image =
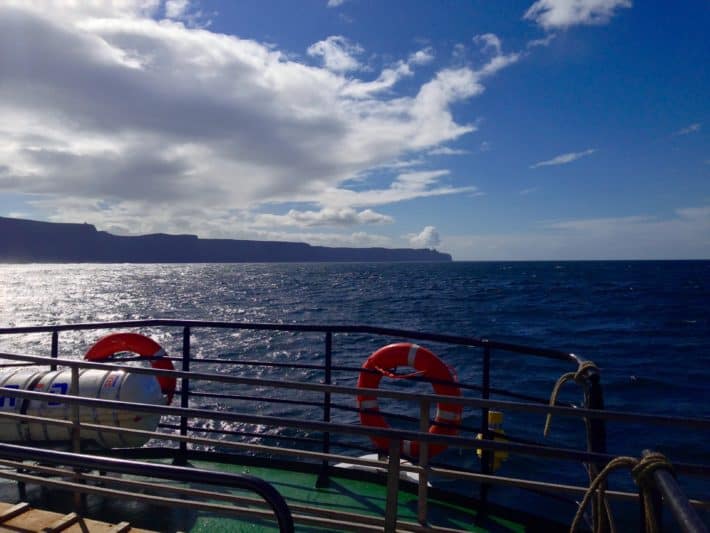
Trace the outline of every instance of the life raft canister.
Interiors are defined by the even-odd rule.
[[[1,374],[0,379],[0,412],[40,417],[57,420],[73,420],[73,409],[71,405],[62,401],[61,396],[71,394],[72,371],[68,369],[52,371],[31,371],[23,369]],[[120,370],[80,369],[77,396],[124,402],[133,402],[159,405],[166,401],[154,376],[132,373]],[[38,420],[23,420],[0,416],[0,440],[8,442],[25,442],[37,445],[48,444],[53,446],[70,443],[72,438],[71,427]],[[93,424],[148,431],[156,431],[161,416],[156,414],[87,406],[79,406],[79,419],[82,424]],[[81,427],[81,441],[92,441],[104,448],[137,447],[146,443],[151,437],[122,431],[111,431]],[[42,392],[57,395],[57,400],[22,399],[5,393],[2,389]]]
[[[164,358],[166,354],[165,350],[154,340],[146,336],[135,333],[114,333],[105,336],[95,343],[85,354],[85,359],[94,362],[107,360],[117,353],[122,352],[132,352],[146,358],[150,358],[150,363],[153,369],[175,370],[173,363],[168,359]],[[176,387],[176,378],[165,376],[156,376],[162,392],[166,397],[166,405],[170,404],[174,395]]]
[[[394,343],[376,350],[362,365],[362,370],[373,370],[377,372],[361,371],[357,383],[358,388],[377,388],[383,375],[390,375],[390,370],[402,366],[412,367],[417,371],[416,376],[431,380],[435,395],[462,396],[459,387],[455,384],[456,376],[448,366],[430,351],[418,345],[410,343]],[[454,435],[458,433],[463,405],[437,402],[435,421],[428,429],[428,433],[440,435]],[[373,396],[359,395],[357,398],[360,415],[361,425],[385,428],[390,427],[380,412],[377,397]],[[415,459],[419,456],[419,442],[404,440],[401,446],[401,453]],[[389,438],[372,436],[371,439],[377,448],[387,450],[389,446]],[[431,443],[428,447],[428,457],[433,457],[446,449],[446,445]]]

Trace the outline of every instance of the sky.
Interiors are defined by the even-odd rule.
[[[114,234],[187,233],[205,237],[308,242],[313,245],[435,248],[461,260],[710,259],[710,4],[705,0],[303,0],[188,1],[184,0],[0,0],[0,216],[62,222],[86,222]]]

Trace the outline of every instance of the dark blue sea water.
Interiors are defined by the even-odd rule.
[[[570,351],[596,362],[601,370],[607,408],[710,418],[710,261],[619,262],[506,262],[430,264],[236,264],[164,265],[0,265],[0,326],[14,326],[148,318],[185,318],[209,320],[371,325],[481,337]],[[322,363],[322,341],[315,337],[245,331],[228,336],[197,332],[193,344],[198,357],[237,357]],[[661,426],[640,428],[609,424],[609,451],[638,456],[642,448],[660,449],[676,461],[707,462],[710,457],[710,435],[691,430],[670,430]],[[492,386],[548,397],[557,376],[572,369],[557,362],[493,352]],[[460,380],[480,383],[480,351],[431,345],[431,349],[457,370]],[[376,346],[375,340],[335,336],[334,351],[335,363],[358,367]],[[582,471],[550,466],[523,458],[511,458],[501,473],[538,468],[535,477],[585,482]],[[505,431],[509,434],[541,442],[543,418],[506,414]],[[583,443],[580,421],[554,419],[550,443],[581,447]],[[1,349],[48,353],[49,337],[36,335],[19,341],[0,339]],[[64,335],[60,347],[61,355],[80,356],[95,339],[95,334]],[[171,351],[180,352],[180,335],[162,332],[157,339]],[[693,481],[688,485],[697,496],[709,496],[708,481]],[[578,402],[579,390],[568,384],[561,398]],[[307,417],[309,413],[279,406],[279,414]],[[354,384],[355,375],[337,375],[338,383]],[[466,420],[476,426],[478,413],[471,413]],[[461,463],[474,463],[476,457],[461,457]],[[309,379],[306,371],[294,378]],[[357,415],[345,412],[344,420]],[[271,376],[268,368],[259,375]]]

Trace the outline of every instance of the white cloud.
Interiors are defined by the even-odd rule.
[[[408,59],[408,63],[414,65],[424,65],[429,63],[433,61],[435,56],[432,47],[428,47],[418,51],[410,55]]]
[[[491,57],[486,64],[478,71],[479,76],[482,78],[492,75],[501,70],[517,62],[521,57],[520,53],[503,54],[502,49],[502,42],[500,38],[494,34],[489,33],[474,36],[473,41],[480,46],[483,53],[487,54]]]
[[[348,80],[341,91],[342,96],[357,98],[366,98],[374,96],[377,93],[390,89],[402,78],[411,75],[412,71],[409,65],[404,62],[398,62],[396,65],[383,69],[377,79],[370,81],[352,80]]]
[[[538,189],[537,187],[533,187],[531,188],[527,188],[519,191],[519,194],[522,195],[528,195],[533,193],[537,191]]]
[[[581,152],[574,152],[562,154],[548,160],[538,162],[530,166],[532,169],[544,166],[553,166],[567,164],[592,154],[596,152],[596,149],[588,149]]]
[[[348,0],[328,0],[327,5],[328,8],[338,7],[345,3]]]
[[[688,126],[681,129],[673,133],[674,136],[679,136],[686,135],[697,132],[701,130],[701,123],[693,123]]]
[[[186,12],[189,5],[189,0],[167,0],[165,4],[165,17],[173,19],[178,19],[182,17]]]
[[[317,232],[305,232],[291,233],[272,231],[254,231],[253,238],[261,240],[276,241],[301,242],[306,242],[315,246],[346,247],[392,247],[393,243],[391,238],[385,235],[373,234],[365,232],[354,232],[349,234]]]
[[[376,224],[389,223],[393,221],[392,217],[367,209],[359,212],[352,208],[346,207],[342,208],[325,208],[319,211],[300,211],[292,209],[285,215],[262,214],[257,215],[254,226],[297,226],[301,227],[324,226],[348,226],[360,224]]]
[[[545,47],[549,45],[557,36],[556,34],[550,33],[543,38],[531,40],[526,44],[526,48]]]
[[[355,98],[363,98],[370,97],[380,92],[393,88],[402,78],[412,76],[413,72],[412,67],[427,64],[433,60],[433,54],[430,49],[424,49],[410,55],[407,61],[398,61],[392,65],[383,69],[377,78],[371,81],[364,81],[356,79],[349,79],[342,89],[340,95]]]
[[[630,8],[632,4],[631,0],[537,0],[525,13],[524,18],[535,22],[546,30],[558,28],[562,29],[577,25],[594,25],[605,24],[615,15],[617,10],[621,8]]]
[[[307,50],[308,55],[318,57],[322,57],[325,67],[334,72],[343,72],[359,70],[362,66],[355,56],[360,55],[363,51],[362,47],[355,43],[351,43],[349,40],[342,36],[329,36],[329,37],[310,46]]]
[[[427,152],[431,155],[446,155],[450,156],[459,155],[465,155],[471,153],[467,150],[461,149],[455,149],[448,147],[439,147]]]
[[[449,174],[449,170],[434,170],[403,173],[397,176],[387,189],[373,189],[356,191],[339,188],[329,188],[322,192],[318,197],[319,202],[323,205],[340,207],[349,206],[361,207],[383,205],[419,198],[473,192],[477,190],[476,186],[454,187],[439,184],[441,178]]]
[[[494,34],[490,33],[476,35],[473,39],[475,43],[479,44],[484,52],[491,51],[495,55],[501,55],[502,45],[500,38]]]
[[[434,248],[440,244],[441,240],[440,236],[437,230],[434,226],[427,226],[418,234],[409,236],[409,241],[412,246],[416,248]]]

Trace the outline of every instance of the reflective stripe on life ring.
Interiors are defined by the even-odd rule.
[[[135,333],[114,333],[103,337],[90,348],[85,355],[85,359],[91,361],[105,361],[118,352],[132,352],[147,358],[154,358],[150,362],[153,369],[175,370],[173,363],[168,359],[162,359],[167,355],[165,351],[158,343],[146,336]],[[167,396],[167,406],[171,403],[176,387],[176,378],[165,376],[156,376],[162,392]]]
[[[454,384],[457,378],[449,367],[429,350],[413,343],[396,343],[378,349],[366,360],[362,367],[363,370],[378,370],[378,372],[360,372],[357,385],[360,388],[377,388],[382,378],[389,370],[402,366],[413,367],[417,372],[417,376],[436,381],[432,385],[436,395],[461,396],[460,388]],[[434,422],[428,429],[428,433],[440,435],[457,435],[462,412],[462,405],[438,402]],[[361,425],[385,428],[390,427],[379,410],[377,397],[360,395],[357,396]],[[403,441],[400,449],[403,454],[415,459],[419,457],[419,442]],[[389,446],[389,438],[372,436],[371,439],[377,448],[387,450]],[[433,457],[447,448],[443,444],[430,444],[428,448],[428,457]]]

